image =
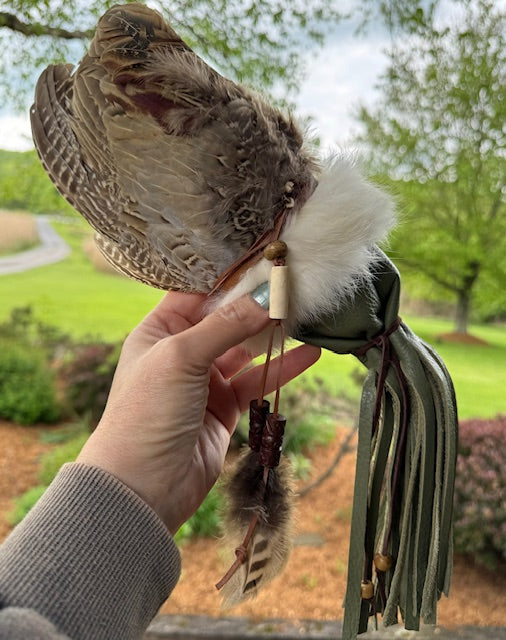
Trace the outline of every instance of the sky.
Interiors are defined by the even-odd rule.
[[[360,101],[370,105],[374,101],[376,80],[385,67],[386,59],[381,53],[387,42],[387,34],[378,32],[359,37],[353,35],[354,26],[346,22],[338,26],[329,35],[323,48],[315,55],[314,51],[309,53],[306,60],[307,68],[307,76],[295,98],[296,106],[295,115],[304,118],[310,116],[312,120],[312,133],[319,137],[324,149],[346,146],[353,131],[358,131],[358,125],[351,115]],[[0,110],[0,148],[15,150],[27,150],[33,148],[28,113],[20,114],[8,113]]]
[[[348,147],[353,133],[359,131],[360,124],[352,117],[359,104],[372,105],[377,97],[376,84],[380,75],[386,68],[386,58],[383,52],[389,43],[388,32],[377,22],[369,28],[366,35],[356,36],[354,22],[345,21],[331,28],[324,46],[317,54],[315,49],[310,49],[307,55],[307,75],[295,99],[296,107],[295,115],[303,118],[312,117],[312,133],[319,138],[324,149]],[[22,115],[10,113],[0,107],[0,149],[24,150],[33,148],[28,113]],[[460,19],[459,4],[450,0],[441,0],[438,17],[446,23]],[[496,0],[496,5],[502,9],[506,8],[506,0]],[[342,0],[344,10],[353,4],[353,0]]]

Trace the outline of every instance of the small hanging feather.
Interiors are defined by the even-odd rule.
[[[293,484],[290,464],[285,460],[264,475],[264,468],[259,464],[259,452],[249,449],[242,454],[228,480],[225,484],[225,492],[227,499],[227,510],[224,520],[226,534],[224,541],[227,549],[236,549],[237,565],[235,571],[222,585],[223,606],[228,608],[256,595],[259,589],[263,587],[281,572],[286,564],[290,553],[293,534]],[[248,536],[248,532],[252,532],[250,539],[245,541]]]

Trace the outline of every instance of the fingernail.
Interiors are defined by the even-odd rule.
[[[265,310],[269,309],[269,292],[270,288],[269,286],[269,282],[264,282],[257,287],[251,294],[254,300]]]

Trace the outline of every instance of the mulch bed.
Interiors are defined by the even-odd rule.
[[[170,598],[162,608],[162,613],[170,614],[224,616],[241,616],[254,619],[273,618],[334,620],[342,617],[341,607],[345,592],[347,556],[355,458],[353,451],[345,455],[340,464],[326,481],[298,501],[297,543],[284,573],[273,581],[257,599],[225,612],[221,611],[219,595],[214,586],[226,568],[220,540],[198,539],[182,546],[183,572],[181,580]],[[469,559],[456,557],[450,599],[442,598],[439,609],[439,623],[446,627],[461,625],[506,626],[506,576],[477,566]],[[13,498],[38,482],[36,478],[38,457],[51,446],[39,442],[40,429],[36,427],[23,427],[0,421],[0,513],[4,513],[11,507]],[[331,446],[318,448],[313,453],[313,477],[318,477],[330,464],[347,430],[338,428],[336,441]],[[0,539],[6,536],[11,528],[0,516]]]

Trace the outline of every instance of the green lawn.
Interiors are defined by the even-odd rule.
[[[471,325],[470,333],[487,341],[487,345],[470,345],[442,342],[437,336],[452,331],[452,324],[449,320],[403,316],[404,321],[423,339],[434,347],[443,359],[453,379],[456,390],[460,418],[483,417],[493,417],[501,413],[506,414],[506,327]],[[351,356],[339,356],[326,352],[311,372],[323,378],[337,391],[345,391],[358,399],[359,389],[352,381],[353,372],[365,371],[361,364]]]
[[[56,223],[55,227],[73,249],[71,255],[61,262],[22,273],[0,277],[0,321],[6,318],[12,308],[30,305],[39,319],[58,326],[75,336],[96,335],[108,340],[122,339],[163,296],[162,292],[124,277],[97,272],[82,251],[83,241],[90,228],[84,222],[71,220],[68,224]]]
[[[470,333],[486,341],[488,345],[470,345],[441,342],[438,336],[452,330],[452,323],[441,319],[409,318],[405,320],[417,334],[435,347],[445,362],[453,378],[456,389],[460,418],[479,417],[492,417],[506,412],[506,327],[502,326],[471,325]]]
[[[0,320],[5,319],[12,308],[31,304],[38,318],[60,327],[76,336],[96,335],[108,340],[122,339],[157,302],[163,296],[161,292],[126,278],[97,272],[82,252],[83,239],[89,228],[79,218],[74,224],[55,224],[57,229],[73,248],[72,254],[65,261],[24,273],[0,277]],[[499,413],[506,413],[506,328],[492,326],[471,326],[471,333],[489,342],[486,346],[440,343],[438,335],[451,331],[451,322],[439,319],[404,317],[405,321],[425,340],[434,346],[445,361],[455,382],[460,417],[491,417]],[[309,378],[322,377],[333,392],[338,393],[343,391],[357,399],[358,408],[359,386],[352,379],[364,371],[362,365],[351,356],[340,356],[325,352],[318,364],[312,368]]]

